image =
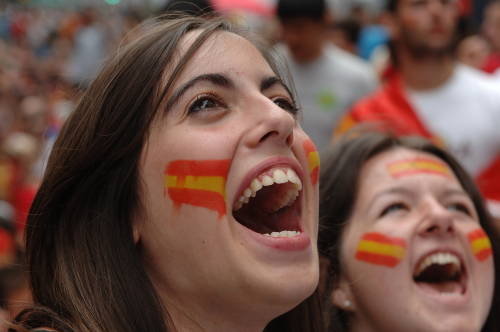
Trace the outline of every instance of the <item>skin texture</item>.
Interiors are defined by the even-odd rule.
[[[149,272],[177,328],[181,331],[261,331],[270,320],[294,307],[314,291],[318,280],[318,258],[315,243],[317,236],[317,186],[313,185],[308,174],[308,159],[302,145],[308,138],[297,122],[292,99],[284,85],[278,82],[263,88],[262,84],[267,78],[276,76],[257,49],[244,38],[222,31],[210,37],[200,48],[175,83],[167,98],[169,112],[154,122],[141,162],[145,212],[137,221],[138,240],[142,244]],[[256,240],[249,230],[237,222],[232,215],[232,207],[241,194],[242,183],[256,167],[265,163],[276,164],[279,159],[280,165],[296,164],[302,171],[303,191],[301,197],[303,232],[310,238],[310,245],[301,250],[283,251],[263,245]],[[165,192],[164,179],[166,166],[177,160],[229,160],[225,193],[226,213],[222,215],[210,208],[188,204],[176,205]],[[173,95],[194,78],[207,74],[219,74],[218,78],[199,80],[182,94],[175,103],[171,103]],[[199,31],[189,33],[181,42],[179,53],[183,53]]]
[[[353,213],[344,232],[341,250],[341,258],[344,274],[338,288],[334,290],[332,298],[336,305],[352,312],[352,331],[409,331],[427,331],[431,332],[458,331],[464,332],[479,331],[484,323],[491,304],[494,279],[493,264],[491,256],[479,262],[472,251],[469,236],[470,232],[480,229],[478,218],[472,202],[462,189],[456,177],[426,172],[416,172],[410,175],[393,178],[388,169],[388,165],[401,160],[423,158],[441,163],[439,159],[429,154],[401,148],[397,148],[380,154],[369,160],[363,167],[360,177],[359,190]],[[413,275],[419,260],[435,250],[458,254],[466,268],[467,278],[465,295],[447,295],[423,289],[414,282]],[[358,243],[367,233],[376,233],[406,244],[405,253],[398,264],[391,267],[355,259]]]

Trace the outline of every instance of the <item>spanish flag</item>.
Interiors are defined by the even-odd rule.
[[[447,176],[451,176],[449,169],[445,163],[439,162],[435,160],[426,158],[416,158],[412,159],[397,161],[389,164],[388,168],[390,173],[393,177],[398,178],[407,175],[422,173],[428,173],[442,175]]]
[[[470,242],[473,253],[479,261],[483,261],[487,259],[492,253],[492,249],[490,240],[486,234],[483,229],[478,229],[468,234],[468,238]]]
[[[406,242],[400,238],[389,237],[379,233],[371,232],[373,233],[367,233],[363,235],[358,245],[356,255],[355,254],[356,259],[373,264],[386,266],[389,267],[395,267],[405,255]]]
[[[166,193],[177,207],[186,204],[205,208],[216,211],[220,217],[226,214],[225,193],[225,185],[230,164],[230,160],[177,160],[168,164],[165,171],[165,181]]]
[[[320,159],[319,154],[312,140],[306,140],[303,144],[304,149],[306,152],[308,160],[308,165],[310,173],[312,184],[315,185],[318,181],[319,173]]]

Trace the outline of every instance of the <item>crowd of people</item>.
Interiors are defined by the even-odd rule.
[[[254,1],[261,6],[222,9],[220,1],[171,0],[157,8],[94,6],[47,8],[14,1],[0,5],[0,307],[4,331],[72,331],[420,331],[495,332],[500,330],[500,234],[500,99],[500,0],[486,1],[480,22],[473,21],[471,3],[457,0],[386,0],[375,9],[362,1],[353,1],[346,11],[337,12],[333,1],[319,0]]]

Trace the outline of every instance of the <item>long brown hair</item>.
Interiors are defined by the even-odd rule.
[[[500,305],[500,246],[500,239],[491,218],[486,209],[482,198],[472,179],[456,160],[449,153],[423,138],[417,137],[397,137],[389,133],[377,132],[363,127],[355,129],[342,138],[329,150],[322,157],[322,164],[320,188],[320,217],[319,248],[321,256],[328,260],[328,268],[323,297],[326,323],[329,327],[329,331],[342,332],[349,332],[349,313],[333,305],[330,300],[330,295],[337,282],[342,274],[342,266],[340,262],[340,251],[343,231],[349,220],[358,194],[360,175],[363,165],[369,160],[379,154],[398,147],[406,148],[431,154],[441,159],[451,168],[465,191],[472,200],[479,217],[480,224],[491,239],[494,254],[495,276],[495,287],[492,306],[487,320],[481,332],[491,332],[500,331],[498,312]]]
[[[188,17],[172,19],[162,17],[143,24],[134,40],[120,47],[82,97],[75,111],[67,121],[54,146],[43,181],[31,208],[26,231],[27,254],[34,300],[36,307],[21,314],[16,321],[27,328],[52,327],[59,331],[108,332],[171,331],[175,328],[168,314],[168,308],[164,308],[144,267],[140,247],[133,243],[132,217],[141,210],[141,183],[138,167],[141,152],[148,136],[148,130],[170,88],[198,48],[213,34],[219,31],[227,31],[247,36],[223,20]],[[266,331],[319,331],[318,297],[316,293],[302,304],[270,323]],[[180,59],[176,51],[178,43],[185,34],[195,29],[202,31],[197,39]],[[281,75],[271,58],[259,47],[277,75]]]

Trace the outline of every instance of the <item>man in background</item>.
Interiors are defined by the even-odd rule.
[[[377,84],[376,76],[372,68],[360,59],[335,46],[325,38],[326,28],[328,21],[328,11],[324,0],[279,0],[277,7],[277,16],[281,26],[283,45],[278,45],[278,50],[286,59],[296,87],[299,101],[303,109],[303,128],[312,137],[319,149],[325,148],[330,142],[331,132],[343,114],[353,103],[373,90]]]
[[[476,180],[482,192],[489,201],[491,210],[496,216],[500,218],[500,131],[497,126],[500,122],[500,86],[484,73],[457,63],[454,56],[458,18],[458,2],[453,0],[389,0],[386,15],[386,22],[391,35],[393,68],[394,72],[383,87],[373,95],[359,102],[344,118],[336,132],[340,134],[359,122],[371,122],[400,135],[415,134],[430,138],[448,148]]]

